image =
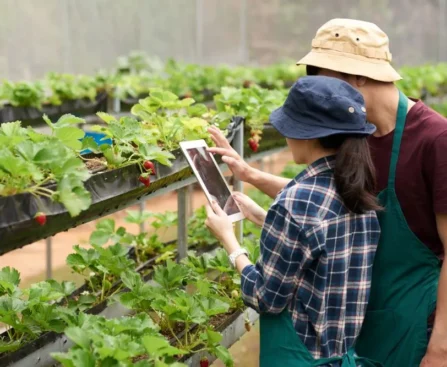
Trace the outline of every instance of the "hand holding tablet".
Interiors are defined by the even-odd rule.
[[[195,141],[181,142],[180,146],[188,161],[192,169],[208,200],[217,202],[219,205],[229,217],[232,222],[238,221],[244,219],[243,215],[232,195],[227,183],[212,154],[207,151],[208,146],[204,140],[197,140]]]

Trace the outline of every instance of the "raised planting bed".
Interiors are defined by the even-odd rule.
[[[246,331],[246,325],[247,319],[251,325],[258,320],[259,316],[253,309],[248,308],[244,311],[237,311],[231,314],[216,327],[216,331],[220,331],[223,337],[221,343],[224,347],[228,348],[238,341]],[[204,357],[208,358],[210,364],[217,359],[213,356],[204,352],[200,352],[185,358],[181,361],[191,367],[196,367],[200,366],[200,360]]]
[[[0,255],[42,239],[128,207],[149,196],[158,195],[191,184],[194,180],[193,174],[182,152],[178,149],[173,152],[176,158],[171,167],[156,164],[157,175],[151,177],[151,185],[146,188],[139,180],[140,171],[137,165],[131,165],[116,169],[96,172],[85,183],[85,188],[90,192],[92,200],[91,206],[76,217],[71,217],[64,206],[47,198],[34,196],[27,193],[10,196],[0,197]],[[285,141],[271,125],[266,125],[258,152],[259,154],[285,145]],[[46,225],[42,226],[35,221],[34,216],[38,212],[45,212],[47,219]],[[243,120],[236,117],[229,135],[230,142],[234,137],[235,129]],[[254,158],[255,154],[246,147],[245,155]]]
[[[56,352],[65,352],[74,344],[62,333],[50,332],[46,332],[36,339],[25,344],[19,349],[13,352],[0,354],[0,366],[10,367],[8,366],[25,367],[31,366],[42,367],[55,366],[59,364],[53,360],[50,354]],[[130,314],[130,310],[117,302],[109,304],[109,299],[106,298],[83,312],[108,318],[116,318]],[[150,282],[152,277],[152,270],[156,262],[159,254],[140,265],[135,269],[142,277],[145,282]],[[109,294],[124,293],[130,290],[123,285],[122,279],[118,279],[109,290]],[[72,293],[68,298],[75,299],[89,289],[87,285],[83,285]],[[196,251],[198,255],[202,254],[206,252],[213,254],[219,245],[213,245],[206,248],[200,248]],[[135,259],[134,248],[130,248],[128,255],[131,259]],[[5,331],[0,337],[4,339],[9,336]],[[96,299],[100,297],[100,292],[95,294]]]
[[[94,101],[86,98],[74,100],[65,101],[60,105],[43,105],[41,109],[33,107],[16,107],[9,105],[5,105],[0,111],[0,123],[20,120],[24,127],[33,125],[33,126],[45,124],[42,117],[45,113],[50,119],[55,120],[65,114],[73,114],[79,117],[91,115],[95,114],[100,111],[107,111],[108,103],[108,94],[105,92],[99,92]]]

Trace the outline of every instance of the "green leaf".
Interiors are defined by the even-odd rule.
[[[102,246],[110,240],[114,234],[115,230],[115,221],[112,219],[104,219],[97,223],[95,231],[91,233],[90,240],[90,244],[95,245]]]
[[[233,367],[234,365],[234,363],[231,355],[227,348],[221,345],[218,345],[214,350],[216,357],[224,363],[226,367]]]
[[[145,336],[142,338],[142,342],[146,350],[150,356],[155,357],[160,357],[182,355],[188,352],[171,346],[170,346],[169,342],[165,339],[161,337],[155,336]]]
[[[90,136],[86,137],[85,136],[82,140],[82,146],[81,150],[89,150],[94,153],[96,154],[100,153],[100,149],[94,138]]]
[[[207,341],[207,345],[211,347],[211,346],[215,346],[215,345],[220,343],[222,339],[223,338],[221,333],[214,331],[210,329],[207,329],[206,332],[201,335],[201,339]]]
[[[113,116],[107,113],[101,112],[97,112],[97,116],[101,118],[102,120],[108,124],[112,122],[112,121],[116,121],[116,118]]]
[[[13,291],[15,288],[19,286],[20,282],[20,274],[16,269],[8,267],[5,267],[1,269],[0,274],[0,289],[8,291],[9,293]]]
[[[59,362],[65,367],[96,367],[95,357],[89,350],[77,349],[70,349],[68,353],[52,353],[51,355],[55,360]]]
[[[85,137],[85,132],[81,129],[73,127],[62,127],[55,130],[55,134],[58,139],[65,145],[70,148],[78,151],[82,149],[82,142],[79,140]]]
[[[67,209],[71,216],[74,217],[80,214],[80,212],[89,208],[91,204],[91,196],[89,192],[85,189],[81,181],[77,178],[71,175],[65,177],[59,182],[58,187],[58,201],[62,203]]]
[[[20,348],[21,346],[21,342],[18,340],[14,340],[12,341],[0,339],[0,353],[11,352],[16,350]]]
[[[171,160],[175,159],[175,156],[171,153],[167,151],[166,151],[159,147],[154,145],[144,144],[139,145],[139,150],[141,154],[145,160],[155,160],[159,162],[161,164],[168,166],[172,166]]]
[[[190,105],[187,109],[187,112],[190,117],[201,117],[208,112],[208,108],[203,104],[196,104],[191,106]]]
[[[21,126],[21,122],[20,121],[16,121],[14,122],[6,122],[1,124],[0,127],[1,132],[6,136],[10,138],[15,136],[24,135],[24,130]]]
[[[143,223],[147,220],[153,216],[153,213],[146,211],[140,211],[128,210],[127,212],[126,210],[127,216],[125,217],[125,221],[129,223],[139,224]]]
[[[68,327],[65,331],[65,333],[69,339],[71,339],[74,343],[87,350],[90,348],[90,341],[86,333],[79,327]]]
[[[58,119],[58,120],[54,125],[54,127],[60,128],[69,126],[75,124],[84,124],[85,122],[85,120],[81,118],[75,116],[71,114],[66,114],[62,116]]]

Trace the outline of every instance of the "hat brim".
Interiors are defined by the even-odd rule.
[[[272,112],[270,116],[270,122],[277,131],[282,135],[287,138],[301,140],[316,139],[334,135],[344,134],[366,136],[373,134],[376,130],[376,126],[367,122],[362,130],[344,130],[327,128],[297,121],[293,119],[285,113],[283,107],[280,107]]]
[[[334,51],[319,49],[314,49],[296,63],[299,65],[308,65],[331,70],[343,73],[354,75],[364,76],[374,80],[385,82],[394,82],[402,79],[398,72],[386,61],[371,59],[358,55],[346,54]]]

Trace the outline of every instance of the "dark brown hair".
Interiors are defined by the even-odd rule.
[[[362,214],[368,211],[381,209],[375,194],[376,183],[375,168],[371,156],[366,136],[340,134],[321,138],[318,140],[324,149],[337,149],[335,168],[335,182],[338,193],[342,198],[346,207],[352,212]]]

